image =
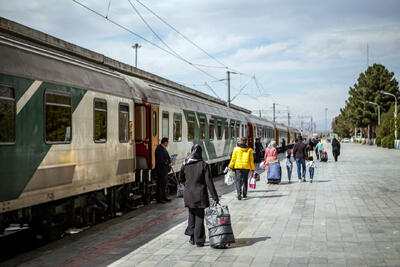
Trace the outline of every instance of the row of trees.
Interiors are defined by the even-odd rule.
[[[332,124],[333,131],[342,137],[348,137],[356,135],[361,131],[364,137],[368,137],[368,126],[370,126],[370,138],[376,138],[376,145],[393,148],[394,142],[394,106],[395,100],[393,96],[382,94],[381,91],[385,91],[393,94],[399,99],[400,93],[398,83],[394,77],[394,73],[387,70],[386,67],[380,64],[374,64],[373,66],[369,66],[366,71],[360,74],[356,84],[349,88],[349,96],[345,103],[345,107],[341,108],[339,115],[333,119]],[[372,102],[376,103],[380,106],[381,116],[381,123],[378,127],[378,117],[377,106],[367,102]],[[397,115],[398,120],[397,124],[400,129],[400,115]]]

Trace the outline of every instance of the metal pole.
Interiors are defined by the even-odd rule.
[[[328,131],[327,126],[327,112],[328,108],[325,108],[325,127],[326,133]]]
[[[138,48],[142,47],[137,43],[134,43],[136,44],[131,47],[135,49],[135,66],[137,69],[137,62],[138,52]]]
[[[370,125],[368,123],[368,141],[370,138]]]
[[[227,71],[227,106],[229,109],[230,105],[230,71]]]
[[[290,112],[288,112],[288,125],[290,128]]]
[[[395,140],[397,140],[397,100],[396,96],[394,96],[395,98],[395,115],[394,113],[395,121]]]
[[[274,123],[276,119],[275,114],[275,103],[273,103],[273,121]]]
[[[378,127],[380,124],[380,107],[378,104]]]

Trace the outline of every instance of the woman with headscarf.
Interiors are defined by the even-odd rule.
[[[277,158],[277,154],[276,143],[275,141],[271,141],[268,147],[268,149],[266,149],[264,157],[264,167],[267,168],[268,168],[269,164],[270,161],[278,159]]]
[[[210,206],[208,191],[209,191],[214,201],[219,202],[218,196],[213,182],[209,165],[203,161],[202,154],[202,149],[200,145],[196,144],[191,148],[191,154],[185,159],[180,172],[180,183],[185,185],[184,198],[185,207],[187,207],[189,212],[188,223],[185,233],[185,235],[191,236],[189,241],[192,245],[196,245],[199,247],[204,246],[205,239],[204,214],[204,209]]]
[[[335,161],[337,161],[338,157],[340,154],[340,142],[335,138],[337,137],[334,137],[332,143],[332,151]]]

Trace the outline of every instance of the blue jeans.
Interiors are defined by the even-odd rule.
[[[296,158],[297,170],[298,175],[298,179],[305,178],[306,172],[306,166],[305,159],[300,158]],[[302,166],[302,171],[301,169]]]
[[[313,179],[314,173],[314,168],[310,167],[309,169],[310,179]]]
[[[291,163],[290,165],[286,165],[288,175],[288,179],[290,182],[291,178],[293,165]]]

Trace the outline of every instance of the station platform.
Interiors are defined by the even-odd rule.
[[[183,206],[183,199],[174,199],[171,203],[150,205],[94,227],[80,234],[68,237],[58,241],[53,244],[25,254],[4,264],[27,266],[179,266],[345,266],[400,266],[400,151],[392,150],[357,144],[342,144],[341,154],[338,162],[334,162],[329,144],[324,144],[328,151],[329,159],[327,163],[318,162],[313,184],[309,182],[307,174],[307,183],[297,183],[297,169],[294,165],[292,183],[288,183],[285,165],[282,160],[283,179],[281,185],[267,185],[263,174],[255,190],[249,189],[247,200],[237,200],[234,186],[225,186],[221,177],[216,182],[217,190],[222,195],[220,202],[229,206],[236,243],[229,249],[214,249],[208,246],[200,247],[192,246],[184,234],[186,226],[187,211]]]

